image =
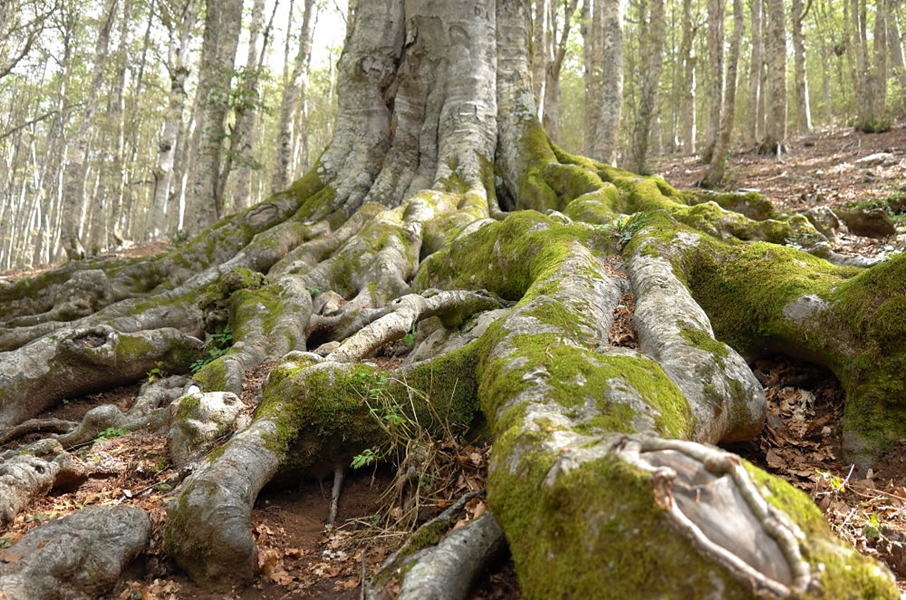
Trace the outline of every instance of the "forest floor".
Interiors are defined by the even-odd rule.
[[[167,493],[154,486],[170,477],[165,437],[148,432],[117,433],[76,451],[107,465],[76,490],[60,490],[32,503],[0,537],[0,561],[8,559],[2,550],[34,527],[88,505],[127,503],[142,506],[152,517],[155,538],[150,552],[107,598],[120,600],[183,599],[303,599],[354,600],[360,598],[363,573],[373,572],[401,542],[405,533],[391,524],[395,499],[386,494],[395,476],[391,469],[364,468],[351,473],[346,482],[335,527],[324,526],[329,510],[330,483],[304,482],[294,489],[264,490],[254,509],[254,532],[259,548],[261,575],[253,586],[227,594],[206,594],[187,580],[162,552],[160,536]],[[844,394],[834,376],[822,369],[780,357],[758,361],[751,366],[765,388],[770,413],[760,439],[730,448],[809,494],[823,511],[834,531],[861,551],[884,560],[896,574],[902,590],[906,590],[906,439],[884,457],[874,469],[862,473],[839,459]],[[789,153],[780,159],[745,153],[732,155],[729,165],[730,188],[759,189],[784,210],[799,211],[821,204],[836,208],[846,204],[877,205],[906,195],[906,124],[899,124],[886,134],[863,135],[840,127],[793,139]],[[437,493],[423,499],[421,518],[438,511],[465,492],[482,488],[489,448],[460,445],[451,440],[437,440],[439,461],[445,461],[444,481],[435,481]],[[125,411],[139,392],[136,385],[69,401],[47,416],[76,420],[95,405],[113,403]],[[511,562],[505,560],[486,576],[472,596],[473,600],[521,598]],[[657,173],[678,188],[693,187],[705,171],[697,158],[674,158],[663,161]],[[837,250],[873,256],[897,250],[906,245],[906,235],[880,240],[841,234]],[[262,376],[250,372],[243,400],[251,412]],[[136,255],[161,251],[166,245],[132,247],[124,253]],[[883,152],[894,156],[880,164],[859,163],[860,159]],[[484,510],[481,499],[467,505],[463,520]],[[621,336],[624,342],[632,333],[624,321]]]

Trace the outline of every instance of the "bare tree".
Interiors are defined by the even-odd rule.
[[[721,124],[719,130],[719,135],[709,165],[702,182],[702,187],[715,188],[722,184],[724,177],[727,159],[735,123],[738,68],[740,57],[742,39],[745,25],[742,0],[733,0],[733,30],[727,63],[727,67],[724,102],[721,112]]]
[[[583,21],[588,22],[585,35],[586,55],[586,119],[587,151],[590,156],[609,164],[616,164],[619,147],[619,136],[623,98],[623,19],[625,7],[622,0],[586,0]]]
[[[199,67],[199,77],[193,112],[195,116],[195,126],[191,144],[194,161],[189,177],[186,200],[186,229],[192,234],[199,233],[224,215],[224,201],[223,194],[226,175],[223,171],[226,136],[226,121],[230,106],[235,67],[235,61],[241,28],[243,0],[206,0],[204,33]]]
[[[160,133],[157,164],[154,170],[154,190],[144,227],[145,239],[160,239],[176,223],[173,217],[177,212],[173,204],[175,159],[178,144],[183,143],[183,121],[187,97],[186,82],[190,69],[190,45],[200,6],[198,0],[179,0],[159,3],[161,23],[166,27],[169,38],[166,66],[170,84],[168,104]]]
[[[765,78],[763,20],[763,0],[752,0],[750,5],[751,41],[751,47],[749,65],[747,99],[748,108],[743,136],[745,145],[754,149],[759,143],[763,132],[764,116],[765,88],[764,84]]]
[[[786,151],[787,120],[786,73],[786,53],[787,49],[784,6],[782,0],[764,0],[767,14],[766,49],[766,62],[767,82],[766,97],[767,111],[764,137],[759,148],[762,153],[779,155]]]
[[[660,80],[667,30],[664,0],[644,0],[640,5],[641,22],[639,35],[640,45],[640,61],[639,65],[640,85],[639,103],[635,118],[631,140],[627,153],[626,168],[638,173],[647,173],[650,147],[658,114],[658,104]]]
[[[725,81],[725,51],[724,53],[726,0],[707,0],[708,60],[707,84],[708,118],[704,146],[702,150],[702,158],[706,163],[710,163],[720,132],[722,110],[724,101]]]
[[[803,5],[803,0],[793,0],[791,7],[791,33],[794,61],[794,82],[796,109],[796,127],[798,132],[803,133],[811,132],[812,126],[812,121],[808,82],[806,71],[806,50],[805,37],[803,31],[803,23],[812,5],[812,0],[808,0],[807,4]]]
[[[549,7],[550,15],[548,19],[551,29],[548,38],[550,44],[547,51],[549,60],[545,61],[546,66],[544,74],[545,79],[543,100],[541,105],[542,122],[547,132],[556,142],[559,138],[559,131],[560,77],[563,65],[567,52],[567,46],[574,16],[578,8],[579,0],[564,0],[560,2],[552,2]]]
[[[307,75],[309,70],[313,29],[316,22],[319,6],[314,0],[304,0],[301,25],[298,32],[298,48],[291,66],[287,63],[284,78],[283,92],[280,104],[275,162],[270,191],[274,193],[287,187],[295,174],[292,170],[295,140],[297,136],[306,136],[304,128],[297,132],[294,128],[294,120],[297,113],[303,113],[307,87]]]
[[[102,85],[108,60],[110,35],[117,13],[117,0],[107,0],[104,8],[103,17],[97,33],[92,68],[91,83],[85,104],[79,114],[79,121],[76,133],[71,142],[72,152],[67,161],[63,177],[63,192],[62,205],[64,213],[61,234],[64,251],[70,260],[85,258],[86,251],[80,238],[80,231],[86,222],[86,217],[92,207],[85,203],[86,179],[95,131],[94,117],[99,105]]]

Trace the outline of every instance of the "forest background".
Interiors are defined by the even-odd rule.
[[[304,173],[330,138],[336,112],[335,63],[344,40],[346,2],[335,0],[6,0],[0,8],[0,272],[33,268],[146,241],[181,242],[228,213],[257,203]],[[896,0],[533,0],[535,93],[546,130],[561,147],[638,172],[652,172],[661,157],[697,155],[708,165],[701,183],[717,188],[726,182],[726,157],[732,148],[783,154],[789,136],[827,125],[849,125],[866,132],[884,131],[906,111],[906,63],[900,26],[905,7]]]

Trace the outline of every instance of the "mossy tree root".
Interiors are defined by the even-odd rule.
[[[399,576],[399,590],[395,596],[397,600],[459,600],[467,598],[472,586],[485,569],[505,551],[506,545],[503,531],[492,514],[487,512],[442,538],[403,560],[403,566],[396,572]],[[387,597],[382,588],[371,588],[367,594],[367,598],[380,598]]]
[[[257,421],[233,437],[216,456],[200,464],[193,474],[184,481],[178,499],[174,499],[168,507],[168,515],[164,535],[166,551],[193,579],[211,589],[226,590],[235,585],[248,584],[257,574],[257,549],[250,528],[252,507],[259,492],[275,473],[279,462],[279,456],[268,447],[267,440],[275,433],[275,425],[268,419]]]
[[[409,294],[392,301],[388,307],[391,312],[362,328],[327,356],[327,360],[339,362],[353,362],[361,360],[377,349],[384,345],[403,338],[411,331],[419,321],[436,316],[447,326],[452,327],[457,326],[474,313],[502,307],[500,301],[481,291],[474,292],[465,290],[440,291],[433,290],[422,294]]]
[[[87,478],[88,470],[58,443],[48,440],[30,446],[30,452],[3,458],[0,464],[0,526],[5,526],[11,523],[17,514],[34,499],[45,495],[56,486],[80,482]]]
[[[185,371],[199,350],[198,340],[176,329],[167,328],[127,333],[118,332],[107,325],[70,330],[65,329],[45,337],[23,348],[0,355],[0,428],[11,427],[39,414],[60,400],[140,381],[154,368],[175,372]]]
[[[649,256],[639,251],[632,253],[626,265],[635,299],[633,326],[643,353],[655,359],[690,402],[695,418],[694,440],[707,443],[755,439],[763,427],[766,408],[763,390],[745,361],[734,349],[716,340],[708,317],[673,271],[671,264],[662,258]],[[683,243],[679,238],[674,243]]]
[[[776,352],[804,359],[828,367],[839,379],[848,395],[843,419],[844,450],[848,459],[868,467],[895,440],[906,437],[906,383],[901,376],[906,364],[906,326],[900,316],[906,307],[906,256],[898,255],[868,269],[836,266],[795,248],[760,243],[728,245],[676,223],[666,215],[650,214],[646,225],[640,228],[629,250],[635,257],[661,257],[687,286],[695,300],[709,316],[717,336],[749,359]]]

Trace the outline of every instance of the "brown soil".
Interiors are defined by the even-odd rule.
[[[394,477],[391,471],[365,469],[350,476],[342,493],[336,527],[326,527],[331,483],[303,482],[290,489],[265,489],[255,506],[253,526],[260,552],[261,576],[253,586],[227,594],[207,594],[186,579],[161,551],[160,535],[167,493],[150,489],[173,474],[166,458],[166,438],[138,431],[75,450],[107,458],[110,467],[75,490],[60,490],[31,504],[0,537],[0,550],[36,526],[90,504],[140,504],[151,516],[155,532],[153,546],[144,561],[107,598],[122,600],[151,599],[294,598],[359,599],[363,572],[373,572],[401,542],[405,533],[388,525],[388,502],[381,497]],[[771,415],[758,441],[733,446],[734,450],[805,491],[818,503],[837,533],[863,551],[889,563],[906,591],[906,555],[901,547],[906,538],[906,441],[887,454],[872,472],[862,473],[839,461],[840,419],[844,398],[838,383],[827,371],[779,357],[752,365],[766,389]],[[744,152],[731,157],[729,169],[732,187],[758,188],[785,209],[799,210],[821,202],[833,207],[849,202],[889,197],[904,185],[904,160],[897,167],[867,168],[854,166],[857,159],[883,150],[902,157],[906,146],[906,126],[899,124],[886,134],[864,135],[845,129],[829,129],[792,141],[790,154],[779,160]],[[482,485],[488,450],[445,444],[443,449],[455,462],[468,464],[445,489],[447,500]],[[110,402],[126,409],[137,393],[136,385],[66,402],[48,416],[76,420],[93,406]],[[484,578],[474,593],[473,599],[521,598],[511,562],[503,562]],[[694,157],[665,160],[660,173],[676,187],[690,187],[701,178],[705,168]],[[873,255],[897,240],[874,240],[850,236],[841,238],[841,249]],[[627,300],[612,333],[618,343],[631,346],[635,339],[628,324],[632,298]],[[251,410],[263,370],[249,374],[249,386],[242,398]],[[167,245],[155,244],[128,248],[129,255],[159,252]],[[436,496],[432,501],[440,508],[444,502]]]

